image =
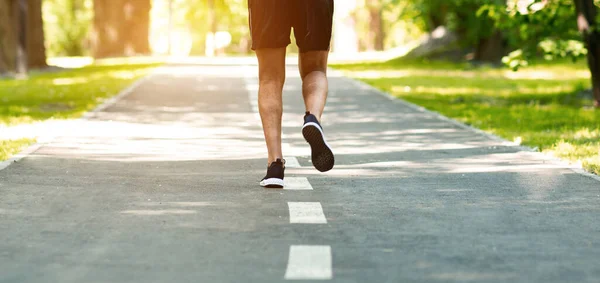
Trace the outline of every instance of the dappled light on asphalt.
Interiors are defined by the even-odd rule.
[[[199,213],[195,210],[177,210],[171,209],[173,210],[129,210],[123,211],[120,213],[125,214],[138,215],[142,216],[163,215],[168,215],[166,214],[177,215],[194,214]]]
[[[132,108],[147,113],[138,117],[134,122],[120,115],[110,115],[111,121],[86,121],[82,131],[71,132],[60,139],[64,141],[53,146],[53,154],[67,155],[75,159],[136,162],[143,161],[163,161],[260,158],[264,153],[262,136],[248,124],[244,127],[245,122],[239,116],[225,113],[194,114],[195,110],[187,114],[170,108],[166,111],[155,112],[148,109]],[[151,123],[157,118],[164,119],[170,118],[182,119],[178,122]],[[211,127],[217,120],[221,122],[221,127]]]
[[[217,160],[264,160],[266,152],[260,123],[253,109],[258,85],[240,79],[252,75],[253,67],[233,68],[219,65],[201,68],[182,65],[159,68],[155,73],[162,76],[143,85],[127,98],[108,110],[96,113],[90,119],[72,123],[82,123],[71,127],[81,130],[73,131],[65,130],[56,141],[36,154],[36,158],[67,158],[73,160],[138,163],[155,162],[197,162]],[[383,111],[382,107],[398,107],[390,101],[382,101],[366,104],[358,102],[366,95],[371,96],[371,90],[339,77],[339,72],[332,72],[332,89],[323,119],[329,142],[333,147],[337,157],[336,167],[327,176],[411,176],[427,174],[468,174],[502,172],[541,172],[545,170],[566,168],[564,164],[542,162],[524,153],[517,146],[496,141],[449,124],[431,113],[409,109],[397,113]],[[299,78],[293,67],[288,72],[288,82],[284,90],[284,103],[294,105],[284,110],[284,155],[298,157],[305,166],[294,170],[300,174],[317,175],[309,162],[309,149],[299,131],[304,110],[301,101]],[[154,93],[170,93],[169,103],[164,104],[164,98]],[[171,91],[167,92],[154,91],[162,89]]]
[[[327,173],[320,173],[311,165],[309,148],[301,134],[304,111],[300,83],[293,67],[287,69],[289,76],[284,92],[283,139],[284,158],[297,161],[298,167],[287,165],[284,190],[266,190],[257,185],[266,168],[266,150],[255,101],[257,88],[255,66],[235,67],[218,65],[190,66],[182,65],[160,68],[155,75],[110,107],[88,115],[83,120],[59,123],[45,130],[57,137],[28,157],[0,171],[1,217],[8,228],[0,237],[0,247],[33,248],[67,268],[74,259],[85,262],[84,268],[99,272],[120,264],[153,277],[163,273],[151,266],[170,268],[179,274],[189,269],[179,262],[190,262],[219,274],[240,262],[249,263],[248,270],[284,270],[289,243],[332,243],[334,275],[344,281],[347,270],[404,274],[413,270],[431,281],[505,281],[528,274],[541,263],[551,267],[558,262],[574,262],[583,254],[597,255],[594,246],[599,193],[596,180],[578,175],[567,165],[535,155],[512,143],[477,132],[422,109],[376,93],[372,88],[332,73],[329,101],[322,120],[326,136],[336,155],[336,167]],[[310,228],[291,225],[290,202],[319,202],[326,224]],[[597,132],[580,130],[577,137],[584,140],[597,137]],[[18,257],[8,260],[30,267],[28,257]],[[578,270],[594,270],[594,262],[579,263]],[[275,263],[256,269],[264,256]],[[501,269],[491,267],[502,261]],[[283,271],[273,276],[281,280]]]
[[[452,273],[435,273],[431,275],[431,278],[437,280],[445,280],[467,281],[493,280],[506,280],[518,277],[517,273],[502,273],[470,272],[454,272]]]

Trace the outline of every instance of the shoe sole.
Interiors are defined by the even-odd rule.
[[[325,172],[331,170],[333,167],[335,162],[333,153],[330,147],[327,143],[325,139],[324,134],[318,124],[313,122],[309,122],[304,125],[302,129],[302,133],[305,139],[309,144],[311,148],[311,157],[312,163],[315,168],[321,172]]]
[[[262,187],[269,188],[283,188],[284,186],[284,180],[276,178],[269,178],[271,179],[266,179],[261,181],[260,184]]]

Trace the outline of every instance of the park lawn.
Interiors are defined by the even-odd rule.
[[[505,69],[485,67],[474,67],[467,64],[459,64],[444,62],[403,62],[398,60],[385,63],[338,65],[332,66],[343,71],[348,75],[359,79],[395,96],[483,130],[522,144],[573,162],[580,162],[586,170],[600,175],[600,109],[593,109],[591,97],[581,92],[590,88],[589,74],[584,63],[539,63],[515,72]]]
[[[110,64],[92,65],[74,69],[67,69],[55,72],[39,73],[32,73],[29,78],[21,80],[11,79],[0,79],[0,125],[11,126],[27,123],[31,123],[51,119],[66,119],[79,118],[86,112],[91,110],[152,70],[159,63],[145,63],[141,64],[119,63],[118,61]],[[31,139],[0,140],[0,160],[6,160],[13,154],[36,141]]]
[[[25,139],[11,140],[0,140],[0,161],[6,160],[12,156],[20,151],[25,147],[30,145],[34,143],[35,141],[34,139],[24,138]]]

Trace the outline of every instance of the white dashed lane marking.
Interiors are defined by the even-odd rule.
[[[327,280],[332,279],[332,255],[330,246],[314,246],[294,245],[290,247],[288,263],[284,279],[290,280]]]
[[[306,177],[285,177],[284,182],[285,183],[284,190],[313,190],[313,188]]]
[[[289,211],[290,217],[290,223],[297,224],[326,224],[327,222],[326,218],[323,211],[321,204],[318,202],[288,202]]]
[[[295,157],[290,157],[286,158],[286,165],[285,163],[286,168],[299,168],[302,166],[299,163],[298,159]]]
[[[332,279],[332,258],[330,246],[319,246],[291,245],[289,253],[288,264],[285,275],[285,280],[327,280]],[[321,204],[318,202],[288,202],[290,217],[290,223],[297,224],[326,224],[327,220],[324,214]],[[250,104],[256,120],[261,121],[258,111],[258,81],[255,75],[255,68],[246,67],[245,76],[246,88]],[[303,177],[287,177],[284,181],[285,183],[284,190],[295,190],[308,191],[313,189],[307,178]],[[287,157],[286,162],[286,168],[302,168],[296,157]],[[284,146],[288,146],[288,144],[283,144]]]

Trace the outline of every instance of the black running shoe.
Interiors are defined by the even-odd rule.
[[[271,163],[267,170],[267,173],[260,183],[261,186],[268,188],[284,188],[284,175],[285,167],[283,159],[277,159],[276,161]]]
[[[332,169],[334,165],[334,156],[332,151],[325,139],[323,129],[315,116],[309,112],[306,112],[304,119],[304,125],[302,129],[302,133],[305,139],[309,144],[311,148],[311,157],[313,166],[322,173]]]

